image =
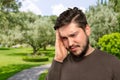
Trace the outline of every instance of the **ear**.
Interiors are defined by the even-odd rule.
[[[90,36],[91,30],[89,25],[86,25],[85,31],[88,36]]]

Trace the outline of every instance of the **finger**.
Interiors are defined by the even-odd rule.
[[[57,40],[61,40],[59,31],[57,29],[56,31],[56,38]]]

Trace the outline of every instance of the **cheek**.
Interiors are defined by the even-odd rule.
[[[82,37],[79,35],[75,38],[74,37],[74,41],[77,43],[80,43],[82,41]]]
[[[80,35],[78,36],[74,39],[76,43],[80,44],[84,44],[86,40],[86,37],[84,35]]]

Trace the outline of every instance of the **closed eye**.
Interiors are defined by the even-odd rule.
[[[67,37],[61,37],[62,40],[67,40]]]
[[[69,36],[74,37],[76,36],[76,34],[72,34]]]

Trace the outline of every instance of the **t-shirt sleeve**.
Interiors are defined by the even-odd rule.
[[[60,80],[61,71],[62,63],[58,62],[54,60],[53,60],[52,64],[49,70],[48,69],[48,73],[46,79],[47,80]]]
[[[112,61],[113,69],[113,80],[120,80],[120,60],[116,58]]]

